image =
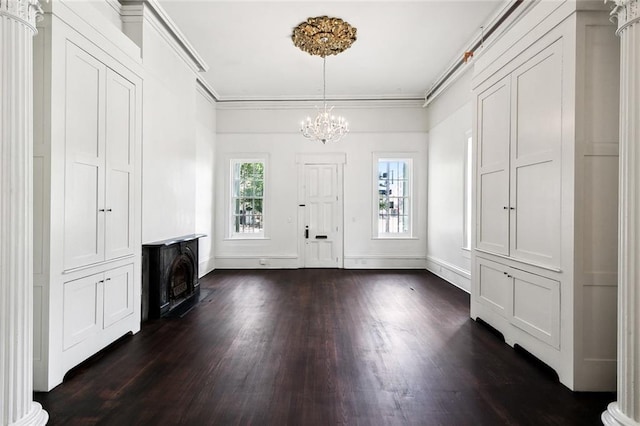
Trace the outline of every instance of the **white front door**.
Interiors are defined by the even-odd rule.
[[[342,267],[343,261],[342,205],[341,194],[342,183],[341,181],[342,175],[338,164],[305,164],[303,186],[304,202],[303,227],[304,267],[313,268],[335,268]]]

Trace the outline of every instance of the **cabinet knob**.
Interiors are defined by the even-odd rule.
[[[503,208],[504,210],[508,210],[510,208],[508,206],[504,206]]]
[[[105,209],[100,209],[97,211],[101,212],[105,212]]]
[[[510,210],[515,210],[515,207],[509,207]]]
[[[112,212],[112,209],[110,208],[105,210],[108,212]]]

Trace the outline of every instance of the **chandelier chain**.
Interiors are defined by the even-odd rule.
[[[326,96],[326,57],[323,57],[323,105],[326,110],[326,103],[327,105]]]

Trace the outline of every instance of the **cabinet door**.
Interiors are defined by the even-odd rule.
[[[507,272],[509,268],[504,265],[477,257],[475,272],[477,281],[477,287],[474,292],[474,296],[477,301],[487,306],[505,318],[509,318],[512,311],[512,292],[513,288],[511,275]]]
[[[561,175],[562,115],[562,60],[561,42],[556,42],[515,70],[512,76],[512,92],[513,118],[511,160],[511,208],[511,233],[510,256],[516,258],[550,266],[560,266],[561,226]]]
[[[559,348],[560,344],[560,282],[516,269],[509,269],[509,273],[513,278],[513,303],[511,323],[549,345]]]
[[[133,297],[134,294],[133,289],[134,282],[133,275],[133,264],[122,267],[105,272],[104,285],[104,313],[103,328],[106,328],[126,317],[130,315],[134,312]]]
[[[477,231],[476,239],[478,248],[496,253],[509,255],[509,161],[510,127],[510,82],[508,76],[484,91],[477,97],[477,135],[478,139],[477,190]]]
[[[92,336],[96,335],[101,330],[102,316],[102,296],[103,274],[100,273],[64,283],[63,286],[63,349],[66,350]]]
[[[93,57],[68,41],[66,52],[65,109],[65,151],[66,149],[64,216],[64,268],[68,269],[104,260],[104,154],[105,148],[104,133],[104,108],[102,100],[105,92],[105,66]]]
[[[105,257],[111,259],[134,253],[133,243],[134,213],[133,205],[134,177],[133,172],[134,168],[135,106],[136,86],[111,69],[107,69],[106,82],[106,198],[105,202],[106,214]]]

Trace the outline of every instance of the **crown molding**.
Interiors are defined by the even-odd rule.
[[[423,107],[427,107],[432,102],[468,70],[484,52],[486,48],[498,41],[508,30],[537,3],[542,0],[504,0],[502,7],[484,24],[482,28],[495,28],[493,33],[485,38],[484,30],[479,31],[468,43],[465,48],[456,55],[451,63],[440,75],[433,83],[430,88],[425,91]],[[468,51],[473,53],[466,62],[462,59]]]
[[[149,18],[148,14],[145,14],[145,10],[149,10],[155,19],[156,23],[152,19],[148,20],[153,24],[157,23],[164,32],[177,46],[182,54],[188,58],[198,72],[205,72],[209,70],[209,67],[204,60],[198,53],[168,14],[156,0],[120,0],[121,5],[121,13],[123,21],[133,22],[141,17]]]
[[[319,107],[323,100],[302,100],[288,99],[290,100],[269,100],[233,101],[218,101],[216,104],[218,110],[277,110],[300,109],[314,109]],[[416,99],[367,99],[333,100],[328,99],[327,102],[339,109],[383,108],[422,108],[424,100],[421,98]]]

